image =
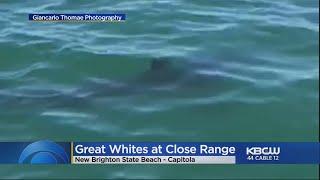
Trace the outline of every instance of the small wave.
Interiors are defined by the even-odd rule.
[[[43,69],[47,69],[51,67],[49,63],[41,62],[37,62],[39,63],[35,63],[29,66],[19,70],[11,71],[6,72],[0,71],[0,79],[14,79],[21,78],[27,75],[32,72]]]
[[[234,74],[230,73],[217,70],[210,70],[200,69],[202,70],[197,70],[194,72],[202,75],[215,76],[219,76],[227,78],[231,78],[237,80],[238,80],[246,82],[255,83],[257,82],[257,80],[250,77],[248,77],[241,75]]]
[[[14,13],[21,14],[36,13],[40,12],[49,11],[49,9],[52,9],[56,7],[60,7],[63,3],[62,2],[64,1],[54,1],[56,2],[51,2],[47,3],[39,4],[36,6],[32,5],[31,3],[29,6],[27,2],[26,5],[28,7],[20,8],[16,8],[14,9]]]
[[[50,122],[51,123],[60,125],[65,127],[66,126],[72,126],[73,129],[79,128],[79,129],[96,133],[101,133],[106,134],[106,133],[110,135],[119,132],[120,130],[118,126],[110,123],[108,120],[104,120],[98,119],[99,117],[98,115],[89,113],[81,112],[66,111],[58,110],[49,110],[41,113],[40,116],[42,116],[47,117]]]
[[[135,106],[127,109],[132,109],[134,111],[142,113],[150,113],[159,112],[169,109],[163,106],[155,105],[151,106]]]
[[[57,111],[47,111],[40,114],[43,116],[52,116],[56,117],[73,118],[94,118],[95,116],[90,114],[82,113],[71,112]]]
[[[177,28],[182,31],[196,31],[200,32],[205,31],[222,31],[236,27],[239,24],[233,23],[226,23],[212,24],[195,22],[189,21],[185,21],[186,20],[182,21],[178,21],[176,24],[176,28]]]
[[[21,46],[25,46],[34,45],[44,44],[51,43],[54,41],[48,40],[33,40],[35,41],[30,41],[17,43]]]
[[[140,129],[133,131],[127,133],[131,136],[158,136],[171,137],[172,133],[169,131],[163,128],[143,128],[141,129]]]

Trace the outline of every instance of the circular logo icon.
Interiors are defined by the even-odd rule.
[[[41,140],[43,141],[38,141],[28,145],[22,152],[20,155],[19,159],[19,163],[22,164],[65,164],[69,163],[69,158],[67,154],[63,148],[59,145],[51,141],[47,140]]]

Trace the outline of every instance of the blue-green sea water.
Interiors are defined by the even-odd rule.
[[[129,0],[97,0],[93,1],[43,0],[26,1],[18,0],[0,0],[0,141],[33,141],[43,139],[58,141],[230,141],[289,141],[318,141],[319,109],[319,2],[315,0]],[[314,165],[117,165],[83,166],[33,166],[1,165],[0,170],[0,178],[46,178],[50,177],[81,178],[210,178],[227,178],[256,179],[260,177],[278,179],[298,179],[315,178],[319,175],[318,166]],[[126,22],[118,23],[84,23],[34,22],[28,21],[28,13],[124,13],[128,16]],[[164,67],[153,69],[150,65],[156,59],[165,60]]]

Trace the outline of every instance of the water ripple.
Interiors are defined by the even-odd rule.
[[[0,71],[0,79],[14,79],[21,78],[32,72],[43,69],[48,69],[50,67],[49,63],[41,62],[37,62],[39,63],[35,63],[27,67],[17,70],[13,71],[9,71],[5,72],[6,71]]]

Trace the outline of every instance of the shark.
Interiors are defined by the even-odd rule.
[[[169,58],[153,58],[150,62],[149,68],[132,78],[126,81],[118,81],[109,79],[95,78],[90,78],[85,81],[84,84],[76,88],[67,91],[59,89],[32,88],[11,90],[0,89],[0,105],[10,105],[22,104],[26,105],[34,103],[51,106],[76,106],[87,103],[94,98],[115,97],[120,96],[122,97],[140,94],[157,93],[162,93],[168,96],[174,92],[198,91],[198,93],[216,93],[228,90],[224,87],[234,87],[240,84],[245,85],[246,82],[235,80],[231,81],[217,69],[219,65],[213,63],[192,61],[174,61]]]

